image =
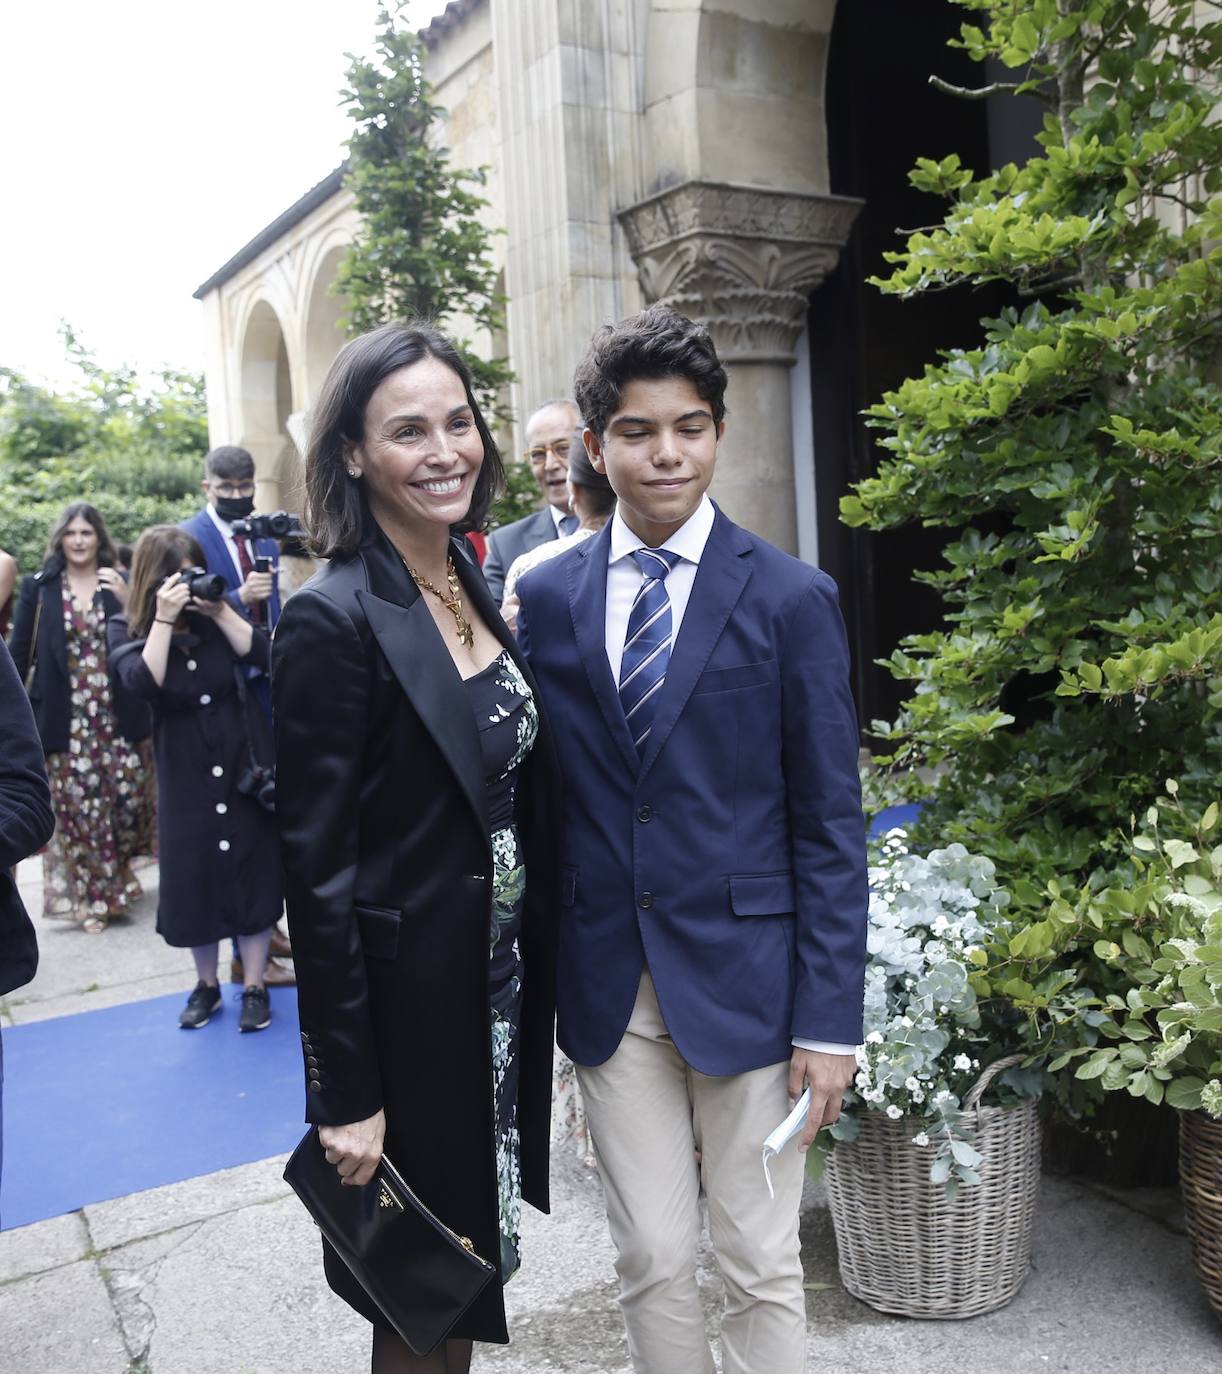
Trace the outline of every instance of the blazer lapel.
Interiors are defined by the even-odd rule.
[[[576,643],[592,690],[610,732],[634,775],[639,771],[640,759],[625,718],[617,687],[612,677],[606,651],[605,637],[607,572],[610,543],[610,521],[598,535],[577,546],[579,556],[571,561],[568,572],[568,587],[570,611]]]
[[[384,535],[362,551],[371,586],[356,593],[371,629],[395,677],[452,770],[479,823],[482,835],[488,837],[489,829],[483,774],[483,757],[474,715],[462,697],[461,676],[440,637],[427,605]]]
[[[719,511],[701,558],[677,640],[674,644],[657,710],[640,768],[641,777],[649,770],[680,715],[736,605],[751,574],[750,557],[751,543],[746,534]]]
[[[213,572],[220,572],[232,592],[238,590],[240,583],[229,549],[223,537],[205,510],[198,518],[198,524],[194,532],[205,553],[205,560]]]

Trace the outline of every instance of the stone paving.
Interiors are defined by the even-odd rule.
[[[345,1374],[368,1369],[368,1327],[324,1286],[314,1228],[280,1177],[284,1155],[80,1209],[71,1214],[0,1234],[0,1370],[34,1374]],[[1076,1181],[1047,1177],[1042,1183],[1031,1276],[1010,1307],[968,1322],[917,1322],[883,1316],[850,1297],[839,1283],[829,1216],[819,1188],[809,1185],[803,1205],[803,1250],[807,1277],[808,1369],[823,1374],[896,1374],[943,1369],[959,1374],[999,1374],[1030,1370],[1109,1374],[1119,1365],[1136,1374],[1222,1371],[1222,1333],[1195,1278],[1174,1193],[1108,1194]],[[480,1347],[473,1368],[507,1374],[630,1374],[597,1175],[565,1152],[553,1162],[554,1215],[524,1217],[525,1267],[506,1289],[512,1340],[510,1347]],[[150,892],[132,919],[95,938],[58,923],[38,921],[44,962],[34,983],[0,1003],[4,1026],[187,989],[191,980],[182,952],[166,949],[153,931],[155,871],[144,875]],[[712,1331],[721,1294],[716,1266],[705,1247],[699,1275]],[[32,910],[39,909],[38,865],[26,864],[20,877]],[[48,1141],[48,1167],[55,1167],[54,1141]]]

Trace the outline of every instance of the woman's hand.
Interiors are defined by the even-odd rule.
[[[326,1161],[336,1166],[344,1185],[363,1186],[371,1181],[382,1156],[385,1131],[385,1115],[380,1109],[375,1115],[363,1121],[339,1126],[319,1126],[319,1139],[324,1148]]]
[[[113,595],[119,604],[121,609],[126,609],[128,603],[129,591],[128,585],[118,570],[112,567],[99,567],[97,574],[99,585]]]
[[[180,580],[180,574],[175,572],[165,579],[157,591],[155,614],[156,620],[172,622],[176,621],[191,599],[189,585]]]

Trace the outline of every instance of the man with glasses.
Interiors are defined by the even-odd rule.
[[[205,476],[202,485],[208,503],[202,511],[182,525],[197,539],[203,549],[209,573],[223,575],[229,587],[228,598],[238,612],[270,634],[279,619],[280,604],[275,572],[278,550],[275,540],[234,538],[231,522],[250,516],[254,511],[255,467],[251,453],[237,446],[221,446],[210,451],[205,457]],[[258,570],[258,560],[267,560],[267,571]],[[255,690],[262,703],[266,694]],[[270,712],[270,697],[263,703]]]
[[[489,588],[498,604],[502,601],[506,572],[517,557],[546,542],[574,532],[578,520],[569,510],[566,484],[569,448],[574,428],[580,428],[581,418],[575,402],[569,399],[547,401],[531,415],[526,427],[526,455],[547,504],[544,509],[492,532],[488,540],[483,572]]]

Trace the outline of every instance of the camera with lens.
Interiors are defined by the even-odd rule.
[[[180,571],[178,582],[187,584],[192,598],[203,601],[218,602],[224,597],[226,590],[225,578],[217,574],[210,574],[206,569],[199,567],[191,567]]]
[[[264,515],[253,515],[249,517],[236,519],[230,523],[234,537],[255,539],[266,538],[283,539],[288,538],[301,540],[306,537],[306,533],[297,516],[283,510]]]
[[[265,811],[275,813],[275,770],[252,762],[241,775],[236,784],[237,791],[242,795],[251,798]]]

